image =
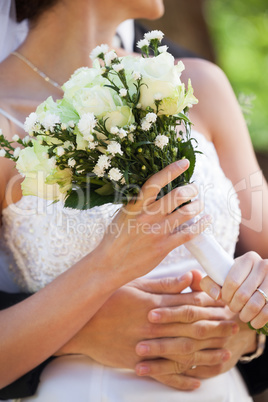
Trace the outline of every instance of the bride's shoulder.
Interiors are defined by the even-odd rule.
[[[182,60],[185,66],[185,69],[182,74],[182,81],[187,85],[188,80],[190,77],[194,91],[194,94],[198,100],[198,104],[193,107],[191,111],[192,116],[195,121],[202,126],[207,134],[207,137],[214,141],[216,140],[215,135],[220,136],[222,135],[219,125],[219,121],[226,121],[226,116],[231,115],[234,119],[239,113],[238,103],[233,90],[227,77],[221,68],[211,62],[196,58],[192,59],[184,59]]]
[[[190,77],[193,86],[196,91],[206,91],[206,94],[209,94],[210,89],[212,93],[214,93],[222,88],[222,89],[226,88],[226,84],[230,85],[228,79],[222,69],[217,65],[207,60],[202,59],[198,58],[186,58],[182,60],[185,66],[185,69],[182,74],[182,78],[186,83]]]

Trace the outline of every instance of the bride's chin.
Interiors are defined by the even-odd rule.
[[[137,15],[133,18],[142,19],[155,20],[160,18],[164,15],[165,9],[163,0],[142,0],[142,6],[136,9]],[[136,2],[136,6],[137,4],[139,2]]]

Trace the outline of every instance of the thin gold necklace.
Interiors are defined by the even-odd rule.
[[[47,82],[59,89],[62,90],[61,85],[49,77],[43,72],[39,69],[33,63],[20,53],[16,51],[15,51],[11,53],[11,54],[17,57],[22,61],[25,63],[35,72]]]

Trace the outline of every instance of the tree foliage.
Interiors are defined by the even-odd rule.
[[[255,149],[268,151],[268,41],[268,5],[267,0],[207,0],[206,13],[208,24],[211,30],[217,55],[217,62],[226,73],[242,106],[249,128],[252,139]]]

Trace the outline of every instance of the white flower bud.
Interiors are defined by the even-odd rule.
[[[58,156],[60,157],[64,155],[65,151],[63,147],[57,147],[57,150],[56,151]]]
[[[22,148],[19,147],[15,148],[13,155],[15,158],[18,158],[21,151],[21,149]]]
[[[126,97],[127,93],[127,90],[125,88],[121,88],[119,92],[119,95],[122,97]]]
[[[13,134],[12,140],[16,142],[21,138],[16,134],[14,136]]]

